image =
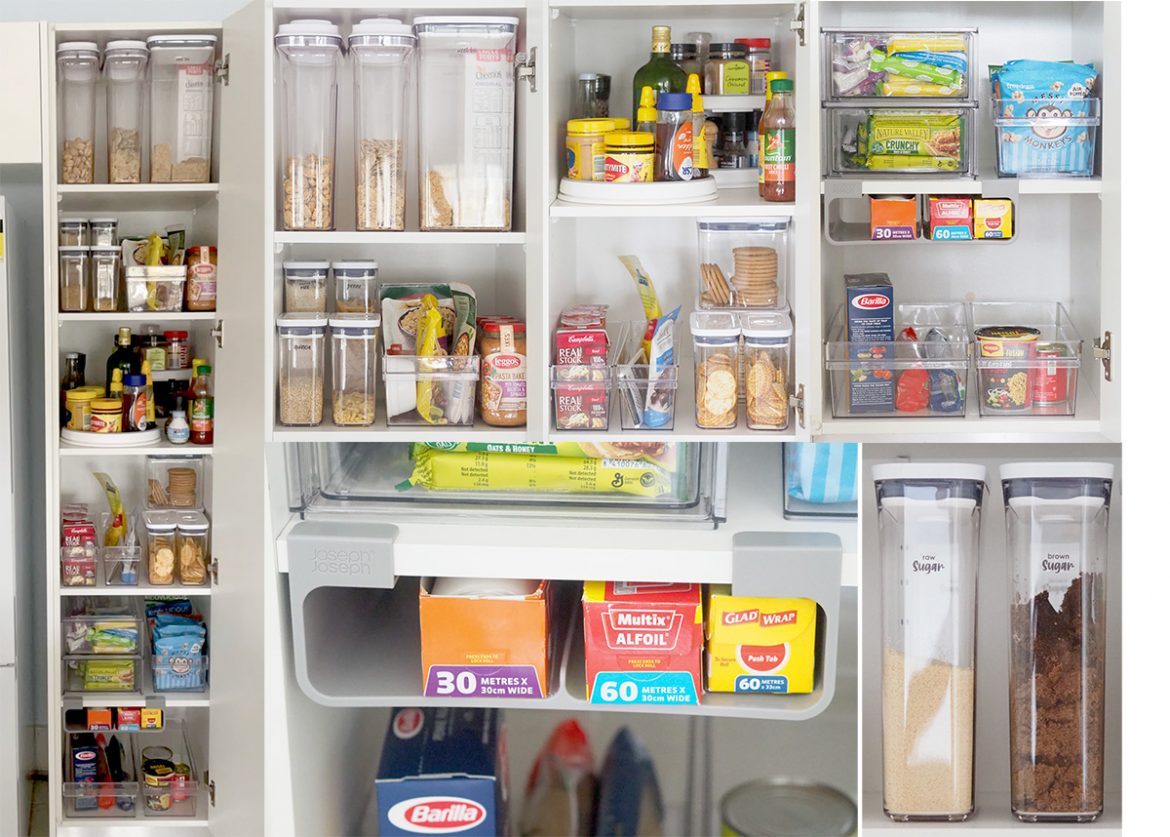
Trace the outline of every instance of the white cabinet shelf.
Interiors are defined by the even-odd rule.
[[[100,458],[110,456],[126,457],[135,456],[177,455],[190,456],[212,456],[214,451],[213,446],[204,446],[187,444],[183,445],[176,445],[163,441],[154,445],[139,447],[117,448],[106,448],[61,444],[58,450],[61,457],[79,457]]]
[[[106,323],[116,326],[128,323],[174,323],[214,321],[221,316],[217,311],[209,312],[76,312],[72,313],[62,312],[57,315],[58,323],[63,325],[67,323]]]
[[[353,245],[420,245],[441,246],[483,244],[493,244],[512,245],[525,243],[527,236],[524,232],[511,231],[505,232],[479,231],[386,231],[305,231],[276,231],[273,238],[277,244],[309,244],[334,246]]]
[[[1086,832],[1095,835],[1122,835],[1122,825],[1119,796],[1106,794],[1104,802],[1104,814],[1093,823],[1028,823],[1019,821],[1010,812],[1010,796],[1006,793],[976,793],[976,813],[965,823],[901,823],[893,821],[883,815],[881,793],[865,793],[863,797],[861,825],[866,833],[895,833],[909,837],[954,837],[958,833],[969,833],[984,837],[1006,837],[1010,835],[1039,834],[1045,837],[1072,837]]]
[[[797,204],[771,202],[761,199],[756,188],[720,188],[714,200],[700,203],[643,205],[629,204],[589,204],[573,203],[560,198],[555,199],[550,208],[550,218],[656,218],[679,217],[689,218],[712,217],[791,217],[797,214]]]
[[[194,210],[219,197],[219,183],[166,184],[158,183],[135,184],[57,184],[55,188],[60,211],[66,213],[85,211],[109,213],[168,210]]]

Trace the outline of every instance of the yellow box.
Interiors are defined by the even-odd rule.
[[[141,730],[159,729],[163,729],[163,710],[158,708],[150,708],[144,707],[141,712],[140,723]]]
[[[975,239],[997,239],[1006,240],[1013,238],[1013,202],[1009,199],[978,199],[974,199],[974,221]]]
[[[730,586],[714,584],[708,591],[706,636],[707,664],[707,691],[712,692],[809,693],[813,690],[816,634],[816,602],[806,598],[739,597],[730,595]]]

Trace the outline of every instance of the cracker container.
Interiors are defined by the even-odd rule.
[[[142,518],[146,533],[148,583],[152,585],[170,585],[174,583],[178,564],[177,545],[176,541],[177,521],[176,513],[168,510],[154,510],[142,512]]]
[[[324,314],[304,313],[286,313],[277,318],[279,366],[278,382],[279,418],[281,424],[288,426],[316,426],[322,422],[325,363],[325,333],[327,320]]]
[[[744,358],[744,385],[746,397],[747,425],[751,430],[783,430],[789,426],[789,396],[790,343],[793,331],[789,315],[785,312],[746,314],[741,316]]]
[[[760,220],[712,218],[698,220],[699,270],[699,305],[703,308],[741,307],[748,308],[785,308],[787,303],[789,221],[785,219]]]
[[[296,20],[280,26],[274,40],[278,56],[278,96],[280,111],[279,127],[281,140],[282,211],[283,225],[286,230],[330,230],[334,228],[333,210],[338,84],[338,68],[342,59],[342,38],[336,25],[326,20]]]
[[[154,35],[148,38],[150,86],[150,182],[178,182],[205,183],[210,181],[214,96],[216,35]]]
[[[206,516],[200,511],[177,512],[178,577],[182,585],[201,585],[207,582],[207,566],[209,558],[209,547],[208,538],[210,525]]]
[[[511,17],[422,16],[414,20],[414,33],[418,38],[419,60],[420,228],[425,229],[507,230],[511,229],[515,90],[514,56],[519,18]]]
[[[100,57],[96,42],[62,42],[57,48],[57,75],[61,146],[60,151],[60,182],[67,184],[86,184],[94,181],[96,86],[98,81]]]
[[[335,315],[329,319],[332,348],[332,414],[334,426],[369,426],[374,422],[376,399],[375,363],[377,356],[377,331],[381,318],[375,314],[352,313]]]
[[[718,429],[733,428],[737,425],[739,393],[739,353],[741,330],[736,314],[724,312],[694,311],[690,317],[690,327],[693,340],[696,420],[697,427]]]

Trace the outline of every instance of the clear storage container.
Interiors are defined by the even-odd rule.
[[[1092,462],[1007,463],[1001,467],[1006,516],[1007,549],[1011,570],[1011,655],[1009,685],[1010,764],[1013,814],[1023,821],[1094,821],[1103,811],[1103,792],[1106,650],[1105,614],[1109,515],[1114,470],[1112,464]]]
[[[784,308],[787,302],[789,223],[787,219],[764,220],[711,218],[698,220],[700,306],[704,308]]]
[[[974,107],[951,107],[930,109],[854,108],[826,108],[825,153],[827,173],[836,176],[861,174],[870,177],[878,175],[925,174],[952,177],[974,175],[976,125],[974,121],[977,112]]]
[[[978,465],[921,463],[875,464],[873,471],[878,505],[879,549],[882,577],[882,691],[883,809],[895,821],[934,820],[963,821],[974,811],[974,769],[976,605],[980,513],[987,468]]]
[[[143,736],[140,741],[148,739],[150,744],[141,746],[141,761],[161,759],[163,763],[163,781],[156,781],[144,771],[140,781],[144,815],[149,818],[194,817],[199,811],[201,765],[196,762],[188,740],[186,723],[180,721],[168,723],[165,729]],[[191,670],[182,675],[193,681],[200,678],[206,683],[207,657],[191,658],[191,665],[183,665]],[[159,677],[165,663],[151,661],[155,666],[156,692]],[[165,775],[168,762],[174,773]]]
[[[280,424],[291,426],[314,426],[322,423],[325,365],[325,329],[328,321],[323,314],[305,313],[286,313],[277,318],[279,367],[278,390]]]
[[[127,307],[128,312],[176,312],[182,310],[186,277],[186,268],[179,266],[139,266],[125,267],[125,276]]]
[[[121,269],[121,248],[117,246],[92,246],[90,252],[89,275],[93,310],[101,312],[113,312],[118,310],[120,301]]]
[[[74,41],[59,44],[56,51],[59,116],[58,132],[61,139],[60,156],[60,182],[67,184],[85,184],[94,183],[96,87],[99,77],[100,54],[96,42]]]
[[[375,421],[376,387],[377,332],[381,317],[375,314],[354,313],[334,316],[329,319],[332,347],[332,418],[335,426],[369,426]]]
[[[150,78],[151,182],[209,182],[211,171],[216,35],[154,35],[147,39]]]
[[[479,377],[480,359],[478,355],[423,357],[400,355],[384,355],[383,369],[388,425],[471,426],[474,422],[475,393]]]
[[[192,691],[203,691],[207,688],[208,656],[168,655],[153,655],[150,660],[153,686],[156,692]]]
[[[1034,177],[1090,176],[1094,174],[1097,133],[1101,122],[1099,99],[1091,98],[1039,99],[1030,103],[1004,99],[993,100],[997,141],[998,174],[1002,177]]]
[[[66,738],[64,781],[62,785],[62,813],[65,818],[135,818],[139,801],[138,754],[134,736],[117,732],[107,735],[107,739],[115,737],[121,746],[121,762],[125,777],[119,782],[99,782],[76,775],[73,756],[74,742],[71,735]]]
[[[425,230],[438,229],[506,230],[511,229],[515,90],[514,61],[518,17],[491,17],[422,16],[413,22],[419,50],[420,227]]]
[[[98,600],[94,602],[80,601],[75,608],[76,612],[62,618],[62,646],[64,653],[74,655],[130,655],[139,652],[142,633],[142,621],[135,617],[125,601],[111,600]]]
[[[176,514],[178,557],[178,577],[181,585],[202,585],[207,583],[207,568],[209,561],[209,521],[201,511],[187,511]]]
[[[90,248],[86,246],[63,246],[58,248],[59,292],[59,307],[62,312],[84,312],[89,310],[89,276]]]
[[[376,313],[378,289],[377,281],[378,264],[374,261],[353,261],[333,262],[331,266],[334,278],[334,291],[335,311],[342,313]]]
[[[85,246],[90,243],[90,228],[88,219],[60,219],[59,224],[58,247],[66,247]]]
[[[114,546],[101,548],[103,579],[106,587],[130,586],[135,587],[139,585],[139,572],[142,554],[142,546]]]
[[[146,42],[135,40],[118,40],[107,43],[104,59],[104,75],[106,90],[108,183],[140,183],[142,178],[143,144],[145,133],[146,97],[146,71],[148,52]]]
[[[68,693],[87,693],[116,695],[140,691],[140,660],[138,656],[125,655],[121,656],[109,655],[95,656],[62,656],[64,691]]]
[[[744,314],[740,318],[743,340],[743,358],[747,425],[752,430],[783,430],[789,426],[789,391],[790,346],[793,330],[790,318],[786,312]]]
[[[147,458],[146,467],[147,471],[146,504],[148,509],[167,509],[190,510],[203,508],[204,458],[197,456],[152,456]]]
[[[884,417],[965,416],[971,344],[965,305],[961,303],[895,304],[894,315],[895,342],[849,343],[845,306],[839,307],[831,323],[825,345],[825,364],[829,379],[833,417]]]
[[[143,511],[142,518],[146,533],[147,580],[150,585],[171,585],[175,582],[177,563],[177,522],[176,513],[168,510]]]
[[[972,100],[977,96],[977,85],[971,84],[972,74],[978,70],[975,49],[978,30],[972,28],[958,29],[912,30],[885,28],[823,28],[822,32],[824,60],[825,100],[853,101],[864,98],[901,99]]]
[[[330,263],[325,261],[308,261],[304,262],[285,262],[282,266],[284,281],[284,312],[289,313],[325,313],[327,304],[326,299],[326,286]]]
[[[274,38],[279,59],[278,66],[281,166],[283,185],[283,227],[289,230],[333,230],[337,114],[338,68],[342,59],[343,42],[337,26],[329,21],[305,19],[282,24]]]
[[[625,330],[626,337],[617,362],[611,372],[615,380],[623,430],[673,430],[675,418],[679,377],[679,360],[681,353],[678,343],[678,322],[671,323],[670,344],[671,350],[657,369],[648,362],[642,351],[645,323],[633,322]]]
[[[92,587],[97,585],[97,568],[98,548],[93,544],[81,544],[83,545],[63,546],[60,550],[61,578],[61,586],[72,587]]]
[[[696,311],[690,315],[690,328],[693,341],[694,363],[696,424],[701,428],[733,428],[737,425],[739,396],[739,356],[741,329],[737,318],[733,313]]]
[[[406,142],[405,107],[410,72],[416,40],[411,27],[398,20],[366,19],[354,26],[348,38],[354,73],[354,128],[356,175],[356,229],[361,230],[403,230],[405,226],[405,146]]]
[[[89,218],[89,244],[95,246],[116,246],[120,244],[117,234],[118,223],[116,218],[104,218]]]

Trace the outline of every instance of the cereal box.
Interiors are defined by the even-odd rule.
[[[701,587],[697,584],[587,581],[585,585],[583,603],[587,699],[594,704],[696,704],[700,702],[702,631],[702,606]]]
[[[894,410],[894,376],[892,370],[874,362],[891,358],[894,339],[894,307],[892,283],[886,273],[845,275],[847,335],[851,360],[863,362],[850,366],[850,410],[855,413],[874,412],[890,412]]]
[[[917,238],[917,215],[918,205],[916,196],[872,196],[870,200],[870,216],[871,240],[912,240]]]
[[[1013,235],[1013,202],[1009,199],[974,199],[974,234],[976,239],[1011,239]]]
[[[711,586],[708,595],[706,637],[708,692],[807,693],[813,691],[817,611],[815,602],[805,598],[773,598],[732,596],[728,585]]]
[[[971,240],[973,236],[972,225],[972,200],[965,197],[944,197],[930,196],[929,202],[930,239],[935,240]]]

